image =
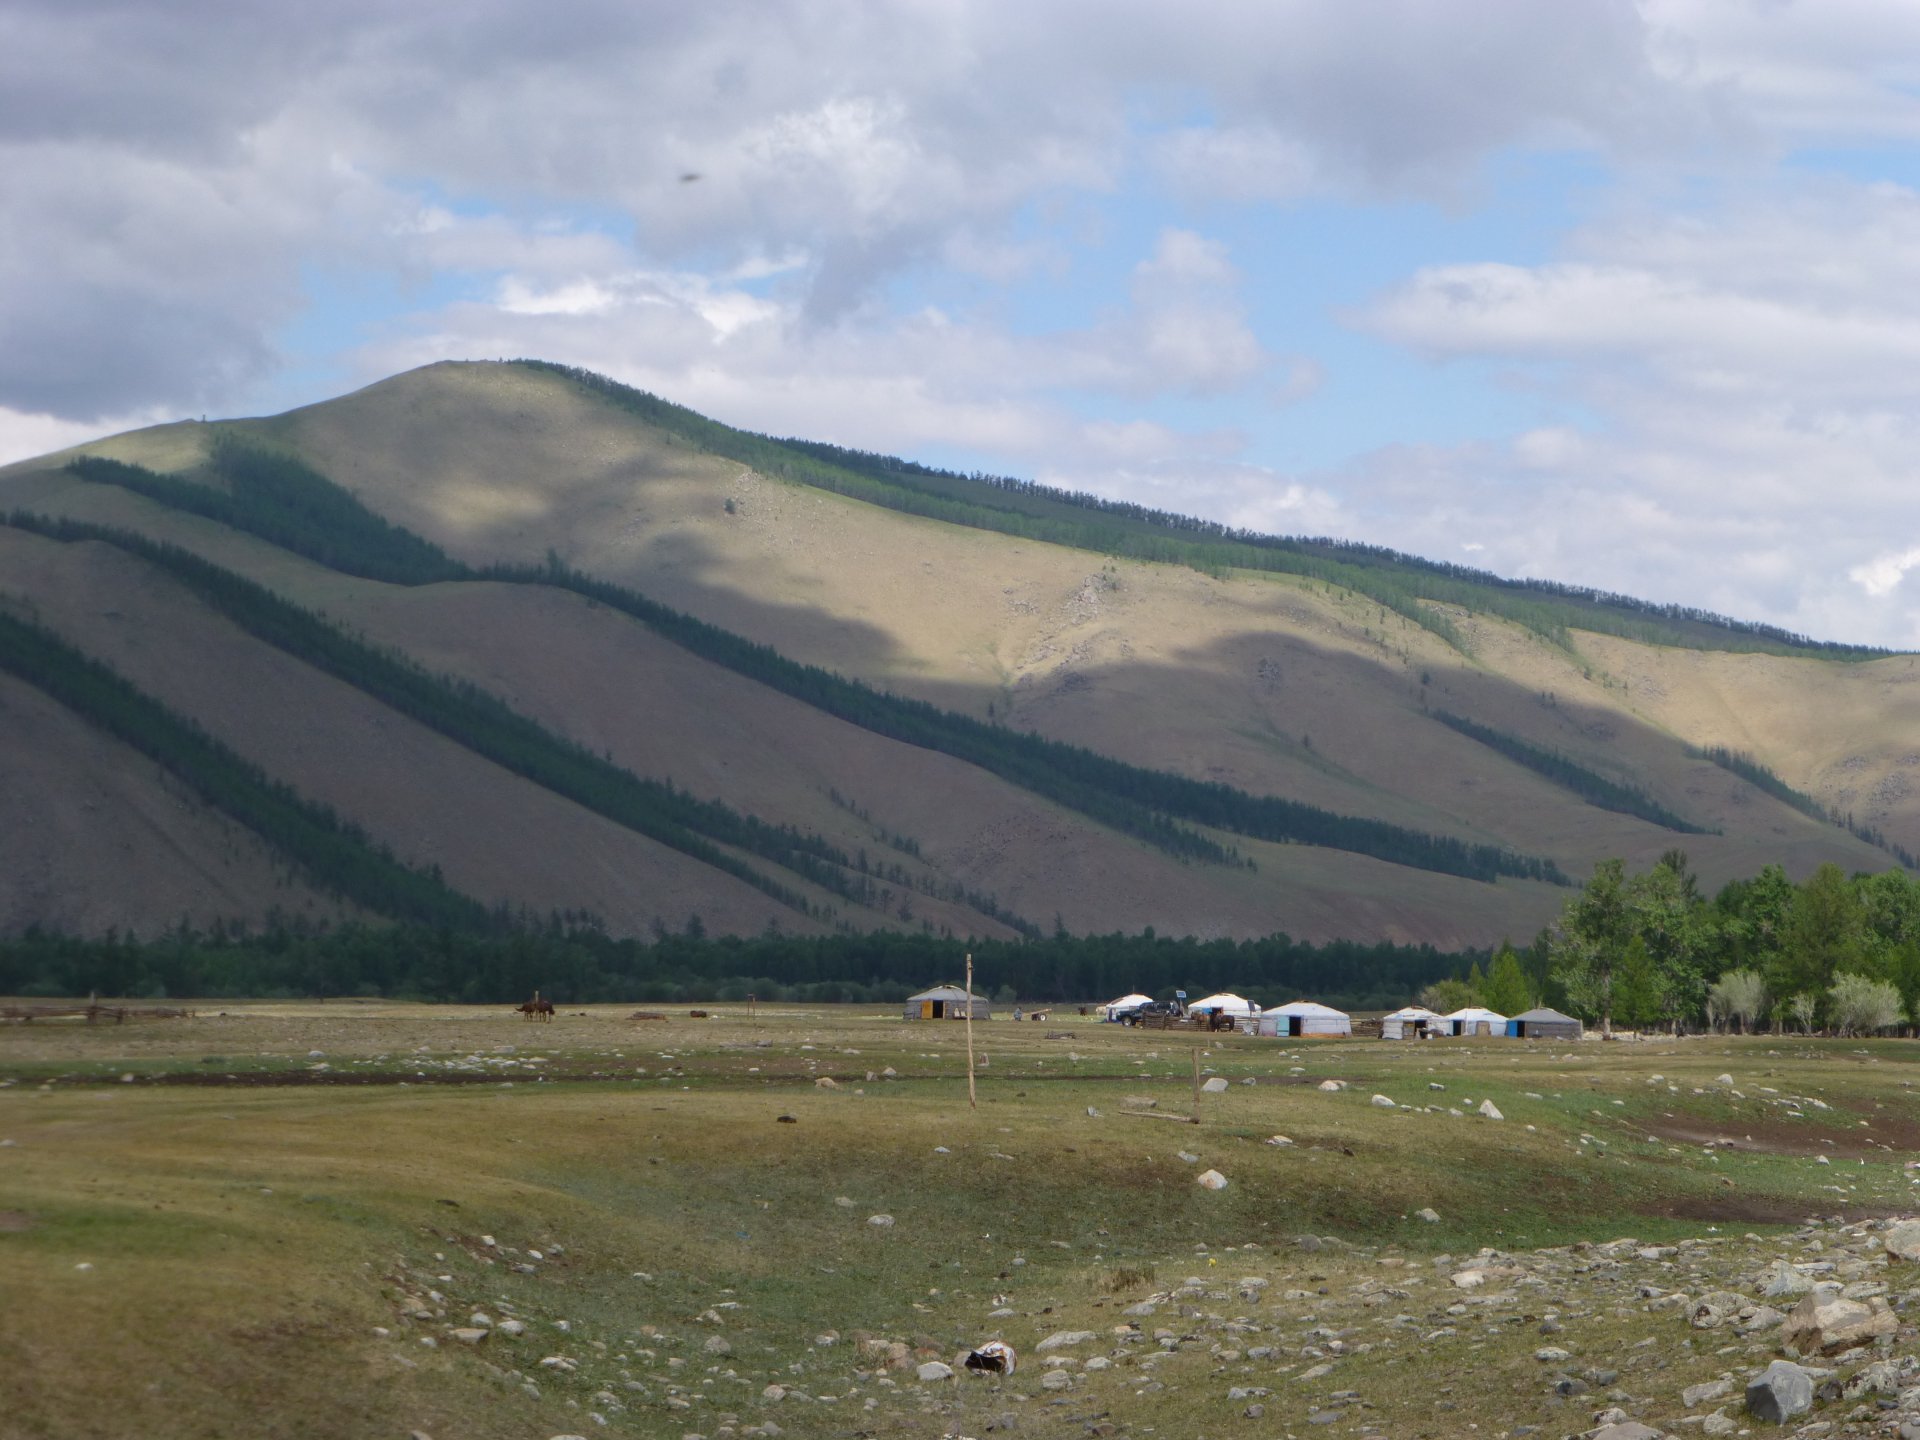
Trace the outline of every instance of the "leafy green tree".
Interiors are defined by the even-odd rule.
[[[1709,921],[1684,852],[1670,849],[1647,875],[1634,877],[1628,888],[1633,930],[1646,948],[1654,974],[1654,987],[1659,996],[1660,1014],[1656,1017],[1677,1027],[1681,1020],[1700,1014],[1706,995],[1705,961],[1711,948],[1706,932]]]
[[[1531,989],[1518,955],[1510,943],[1503,943],[1491,962],[1480,988],[1481,1004],[1503,1015],[1512,1016],[1525,1011],[1531,1005]]]
[[[1818,867],[1796,894],[1788,914],[1784,943],[1774,956],[1768,979],[1773,993],[1818,996],[1827,991],[1838,973],[1860,973],[1867,963],[1866,911],[1856,890],[1839,866],[1828,863]]]
[[[1419,994],[1419,1003],[1443,1015],[1460,1009],[1478,1005],[1480,1001],[1477,991],[1468,981],[1457,977],[1448,977],[1430,983]]]
[[[1612,1034],[1614,973],[1634,932],[1633,918],[1622,859],[1602,860],[1581,892],[1567,901],[1553,935],[1554,975],[1564,989],[1570,1004],[1587,1017],[1599,1020],[1603,1034]]]
[[[1667,1007],[1667,997],[1661,973],[1641,936],[1635,934],[1629,940],[1614,969],[1612,991],[1613,1017],[1635,1030],[1649,1028],[1663,1018]]]

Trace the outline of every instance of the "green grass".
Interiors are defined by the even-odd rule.
[[[1288,1044],[1221,1036],[1200,1057],[1230,1088],[1202,1098],[1199,1126],[1122,1116],[1129,1095],[1180,1113],[1192,1106],[1193,1039],[1089,1024],[977,1026],[979,1109],[967,1108],[962,1029],[865,1011],[727,1011],[720,1021],[633,1025],[611,1006],[536,1027],[496,1009],[229,1005],[228,1015],[120,1027],[0,1028],[0,1213],[29,1216],[29,1228],[0,1231],[11,1303],[0,1311],[0,1358],[19,1394],[0,1435],[252,1433],[269,1417],[275,1434],[706,1434],[775,1417],[788,1435],[967,1435],[1012,1408],[1024,1434],[1080,1434],[1097,1411],[1144,1435],[1236,1434],[1250,1425],[1229,1387],[1265,1386],[1272,1418],[1359,1388],[1387,1434],[1466,1435],[1469,1420],[1543,1421],[1531,1325],[1478,1335],[1431,1257],[1598,1241],[1774,1232],[1805,1214],[1888,1212],[1908,1203],[1900,1156],[1834,1162],[1773,1148],[1722,1153],[1648,1134],[1654,1124],[1737,1134],[1762,1123],[1859,1149],[1862,1117],[1897,1125],[1911,1050],[1898,1044],[1753,1040],[1534,1048],[1515,1042]],[[1042,1390],[1037,1340],[1059,1328],[1111,1333],[1120,1309],[1192,1277],[1230,1298],[1162,1308],[1142,1326],[1175,1330],[1175,1349],[1155,1364],[1088,1373],[1059,1396]],[[316,1047],[335,1070],[512,1073],[513,1084],[205,1087],[164,1082],[179,1071],[306,1071]],[[899,1341],[918,1363],[998,1334],[1024,1355],[1016,1382],[924,1389],[861,1346]],[[1632,1343],[1678,1321],[1577,1295],[1582,1350]],[[1378,1348],[1343,1357],[1326,1382],[1302,1382],[1299,1332],[1324,1320]],[[1233,1336],[1203,1321],[1241,1314],[1286,1334],[1269,1360],[1221,1359]],[[528,1336],[467,1347],[446,1337],[473,1309],[526,1322]],[[1727,1362],[1668,1346],[1661,1393]],[[1763,1084],[1834,1107],[1788,1122],[1759,1095]],[[1408,1380],[1457,1385],[1459,1412],[1421,1408]],[[1491,1097],[1505,1121],[1443,1113]],[[1449,1326],[1459,1333],[1431,1354],[1408,1337]],[[772,1382],[834,1400],[762,1400]],[[1392,1281],[1406,1296],[1370,1308],[1366,1287]],[[1242,1275],[1270,1281],[1258,1303],[1232,1294]],[[1231,1182],[1216,1195],[1193,1183],[1211,1165]],[[400,1315],[433,1289],[429,1322]],[[1372,1093],[1439,1112],[1374,1108]],[[575,1360],[571,1375],[540,1369],[548,1354]],[[1305,1252],[1303,1233],[1343,1243]],[[1732,1071],[1744,1100],[1712,1082]]]

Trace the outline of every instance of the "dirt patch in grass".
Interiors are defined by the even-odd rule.
[[[1738,1152],[1798,1156],[1883,1159],[1890,1143],[1901,1149],[1912,1149],[1920,1135],[1920,1127],[1902,1126],[1891,1120],[1876,1120],[1874,1132],[1815,1129],[1808,1124],[1768,1118],[1742,1119],[1724,1126],[1713,1126],[1691,1116],[1637,1118],[1633,1123],[1648,1134],[1670,1143],[1706,1146]],[[1889,1139],[1902,1128],[1916,1133],[1902,1139]]]
[[[22,1211],[0,1210],[0,1233],[21,1233],[33,1228],[36,1223],[33,1217]]]

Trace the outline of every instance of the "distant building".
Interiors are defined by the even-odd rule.
[[[1466,1007],[1443,1016],[1434,1026],[1435,1033],[1448,1036],[1504,1036],[1509,1034],[1509,1018],[1484,1007]]]
[[[904,1006],[903,1019],[968,1019],[991,1019],[990,1005],[982,996],[970,995],[964,988],[951,984],[943,984],[909,997]]]
[[[1425,1007],[1416,1005],[1407,1007],[1382,1017],[1382,1037],[1386,1039],[1424,1038],[1430,1033],[1438,1033],[1437,1026],[1442,1017],[1437,1013]]]
[[[1327,1006],[1308,1001],[1295,1001],[1283,1006],[1263,1011],[1256,1022],[1259,1035],[1282,1037],[1323,1036],[1342,1036],[1351,1034],[1351,1021],[1347,1014]]]
[[[1507,1034],[1518,1037],[1532,1039],[1581,1039],[1583,1028],[1580,1021],[1548,1007],[1539,1007],[1514,1017],[1507,1022]]]

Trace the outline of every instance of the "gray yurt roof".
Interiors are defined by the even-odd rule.
[[[985,996],[970,996],[962,987],[950,983],[939,985],[909,997],[909,1002],[933,1000],[962,1000],[977,999],[984,1000]]]
[[[1548,1007],[1538,1007],[1511,1018],[1514,1020],[1532,1023],[1552,1023],[1579,1024],[1579,1020]]]

